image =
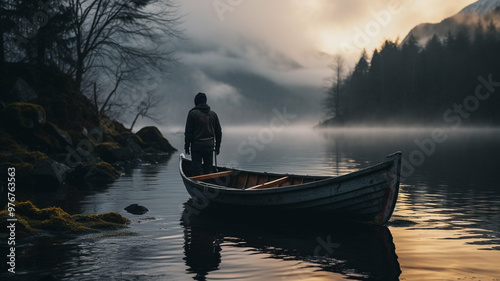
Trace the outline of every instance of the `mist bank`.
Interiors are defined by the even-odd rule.
[[[448,126],[443,123],[429,124],[426,126],[393,124],[389,125],[358,124],[357,126],[329,127],[320,127],[316,126],[311,122],[298,122],[283,126],[276,127],[270,124],[236,125],[222,126],[223,134],[222,144],[226,149],[228,145],[232,147],[235,141],[239,143],[243,141],[251,142],[270,143],[283,138],[299,143],[313,135],[322,136],[336,136],[340,135],[353,136],[358,136],[364,138],[375,136],[378,138],[390,138],[394,136],[428,136],[430,139],[433,136],[438,139],[448,136],[455,136],[475,134],[481,135],[496,134],[500,134],[500,126],[464,126],[456,127]],[[164,126],[159,128],[172,143],[173,147],[182,147],[184,143],[184,127],[180,126]]]

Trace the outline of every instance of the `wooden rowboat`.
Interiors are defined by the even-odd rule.
[[[276,215],[281,217],[325,219],[329,221],[342,220],[358,221],[379,224],[384,224],[390,219],[396,204],[399,189],[401,166],[401,153],[397,152],[386,157],[385,161],[370,167],[351,173],[337,177],[325,176],[308,176],[249,171],[223,167],[218,167],[216,173],[194,176],[192,172],[191,161],[181,154],[179,167],[181,176],[188,192],[192,197],[198,211],[209,207],[229,211],[237,214],[246,212],[263,214],[267,216]]]

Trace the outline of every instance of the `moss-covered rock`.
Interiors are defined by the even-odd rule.
[[[15,225],[15,232],[17,237],[21,238],[30,236],[38,234],[42,232],[40,229],[36,229],[34,228],[29,224],[27,219],[22,216],[16,214],[15,217],[17,221]],[[11,223],[6,220],[11,218],[12,217],[8,216],[8,212],[9,211],[4,210],[0,211],[0,226],[2,229],[6,229],[6,227]]]
[[[135,134],[148,146],[160,151],[170,153],[176,151],[176,150],[170,143],[162,134],[159,129],[153,126],[149,126],[143,128]]]
[[[46,153],[57,153],[66,152],[65,147],[68,145],[72,146],[72,139],[65,131],[60,129],[55,124],[48,122],[38,127],[28,130],[19,127],[17,128],[12,128],[8,130],[0,130],[0,151],[4,150],[12,153],[16,151],[25,151],[28,149],[34,151],[40,151]]]
[[[83,134],[81,130],[73,130],[71,129],[66,131],[72,140],[73,143],[76,144],[80,141],[87,138],[83,135]]]
[[[61,208],[55,207],[40,209],[34,206],[29,200],[25,202],[15,202],[15,216],[18,221],[22,221],[21,225],[27,230],[24,233],[20,233],[20,237],[33,235],[42,232],[42,230],[49,231],[58,231],[64,233],[74,233],[89,232],[93,230],[77,223],[68,213],[64,212]],[[2,217],[0,224],[4,224],[3,219],[7,214],[7,210],[0,212],[0,217]]]
[[[117,148],[108,150],[105,154],[101,154],[102,159],[108,162],[113,163],[114,163],[118,161],[124,161],[136,159],[138,156],[129,147],[126,147],[122,148]]]
[[[19,99],[9,99],[4,95],[0,97],[0,167],[13,165],[26,176],[23,186],[33,186],[34,181],[32,173],[40,160],[44,159],[49,155],[51,159],[74,167],[83,162],[88,162],[92,163],[98,161],[96,157],[101,152],[108,153],[108,157],[101,157],[108,161],[127,161],[137,158],[144,154],[143,149],[148,146],[137,136],[120,123],[109,119],[97,113],[95,106],[86,96],[81,93],[71,77],[52,67],[31,65],[20,63],[5,63],[3,66],[4,74],[0,79],[0,87],[4,93],[13,93],[20,90],[30,88],[36,93],[36,99],[27,98]],[[82,182],[90,182],[94,185],[108,183],[114,181],[119,173],[110,166],[95,164],[84,164],[78,173]],[[98,129],[99,138],[92,138],[93,129]],[[38,169],[43,174],[47,174],[45,169]],[[45,175],[37,179],[47,179]],[[25,96],[33,96],[31,92]],[[115,140],[116,135],[120,142]]]
[[[98,163],[83,163],[75,168],[69,175],[70,182],[76,185],[86,185],[99,186],[108,184],[113,182],[122,174],[117,170],[113,166],[106,162],[100,162]]]
[[[120,228],[129,223],[130,221],[116,212],[107,212],[109,213],[97,214],[83,215],[79,214],[72,216],[75,220],[90,228],[97,229],[109,229]]]
[[[110,149],[115,149],[121,147],[116,144],[117,143],[111,142],[104,142],[96,146],[96,152],[99,152],[104,151]]]
[[[1,162],[13,164],[28,163],[33,165],[48,157],[44,153],[37,151],[29,151],[27,147],[19,144],[18,142],[11,137],[12,136],[0,128],[0,156]]]
[[[0,89],[4,92],[10,92],[15,88],[16,82],[20,79],[24,80],[38,95],[36,103],[44,108],[46,113],[46,119],[55,124],[59,128],[67,132],[81,132],[82,128],[99,127],[99,117],[92,102],[84,95],[79,90],[72,77],[60,71],[53,67],[20,63],[4,63],[4,75],[0,80]]]
[[[13,139],[12,139],[11,135],[6,132],[0,128],[0,153],[6,153],[10,154],[21,153],[27,153],[27,149],[18,144],[18,142]]]
[[[121,174],[120,172],[116,170],[113,166],[106,162],[100,162],[94,165],[95,169],[103,172],[113,177],[113,179],[114,179],[118,178]]]
[[[58,162],[50,158],[46,158],[41,161],[34,166],[32,174],[33,184],[37,187],[37,191],[54,191],[58,189],[63,183],[70,169],[67,165]]]
[[[14,165],[24,163],[28,163],[32,165],[36,164],[47,157],[47,155],[41,152],[37,151],[33,151],[31,152],[25,152],[17,153],[3,154],[7,157],[3,159],[6,163],[9,163]]]
[[[127,147],[120,147],[115,143],[110,142],[106,142],[98,145],[95,150],[101,158],[105,161],[110,163],[114,163],[118,161],[125,161],[134,159],[138,157],[138,156],[131,148]]]
[[[119,134],[124,133],[130,132],[130,130],[126,129],[123,124],[115,120],[112,120],[108,118],[105,117],[100,119],[100,127],[102,131],[106,134],[111,136],[115,136]]]
[[[25,237],[45,232],[65,234],[72,234],[94,232],[98,232],[103,229],[113,229],[125,227],[130,221],[117,213],[113,212],[101,214],[83,215],[79,214],[73,216],[67,213],[58,207],[51,207],[40,209],[33,205],[29,200],[25,202],[15,202],[15,215],[17,220],[16,225],[16,235],[19,237]],[[8,214],[7,210],[0,211],[0,228],[5,229],[7,225]]]
[[[2,163],[0,166],[1,168],[2,166],[2,170],[7,170],[7,168],[13,168],[15,169],[16,177],[16,182],[17,190],[24,190],[28,189],[32,187],[32,177],[31,177],[34,167],[34,165],[30,163],[21,162],[19,163]]]
[[[46,130],[46,123],[43,127],[39,128],[28,133],[18,136],[18,141],[27,146],[32,150],[35,150],[50,154],[55,153],[60,153],[65,151],[66,144],[62,141],[58,137]]]
[[[99,156],[102,159],[108,162],[110,162],[109,161],[105,159],[105,154],[107,154],[109,150],[120,148],[120,147],[117,143],[113,142],[103,142],[95,146],[94,150]]]
[[[5,110],[4,115],[3,125],[11,130],[15,130],[19,129],[30,130],[41,126],[46,123],[46,116],[45,109],[41,106],[36,104],[17,102],[8,104]]]
[[[51,122],[47,122],[45,126],[44,127],[45,130],[60,141],[62,145],[68,145],[72,146],[73,144],[72,138],[70,136],[67,132],[61,129],[55,124]]]
[[[28,163],[22,162],[20,163],[8,163],[10,167],[11,167],[15,168],[16,174],[18,178],[24,178],[30,176],[34,168],[34,166],[32,163]]]
[[[18,77],[13,86],[11,90],[8,92],[6,94],[3,98],[6,102],[33,102],[37,100],[38,96],[38,95],[27,82],[23,79],[19,77]]]
[[[120,133],[113,136],[114,141],[125,147],[129,145],[131,141],[142,148],[148,147],[140,137],[133,133],[129,132],[123,132],[125,133]]]
[[[35,186],[33,175],[35,165],[47,158],[47,155],[38,151],[30,152],[24,151],[23,153],[22,151],[17,153],[0,152],[0,169],[4,171],[11,167],[15,168],[16,176],[16,182],[17,190],[27,191],[33,189]],[[7,177],[1,177],[0,181],[5,181]]]
[[[143,147],[144,148],[149,146],[143,142],[141,138],[134,134],[130,132],[126,132],[118,134],[113,136],[113,139],[123,147],[128,149],[132,155],[128,159],[124,159],[122,156],[121,159],[115,159],[114,161],[130,160],[134,158],[140,158],[144,153]],[[125,156],[124,151],[116,151]]]

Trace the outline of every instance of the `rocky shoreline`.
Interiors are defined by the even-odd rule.
[[[76,189],[105,186],[115,181],[128,167],[132,167],[141,162],[157,163],[170,158],[175,149],[156,127],[151,126],[145,127],[134,133],[126,128],[119,122],[98,113],[91,101],[77,90],[71,77],[49,68],[43,68],[22,64],[7,64],[5,77],[0,77],[0,88],[2,92],[0,99],[0,170],[3,174],[0,178],[0,192],[2,205],[6,203],[11,180],[15,178],[15,194],[23,194],[22,198],[36,198],[35,194],[54,194],[69,186]],[[12,203],[15,208],[19,237],[28,237],[42,233],[52,233],[56,235],[84,233],[125,226],[130,222],[116,212],[94,215],[71,215],[57,207],[39,209],[29,201],[21,202],[16,201]],[[4,225],[9,217],[7,205],[0,213],[0,225]],[[144,209],[128,211],[137,214],[145,213],[146,208],[138,205]],[[13,171],[12,176],[7,177],[7,171]]]
[[[17,187],[25,191],[53,191],[63,184],[96,186],[109,184],[118,178],[125,167],[139,161],[156,162],[169,157],[176,150],[156,127],[145,127],[134,133],[126,129],[121,123],[98,114],[90,101],[73,87],[72,79],[61,74],[24,65],[11,65],[7,77],[2,78],[0,85],[5,93],[0,99],[0,171],[11,167],[15,168]],[[2,194],[5,190],[6,181],[2,178]]]

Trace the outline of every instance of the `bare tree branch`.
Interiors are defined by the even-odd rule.
[[[326,94],[327,96],[324,102],[324,107],[327,115],[330,117],[340,118],[342,116],[341,107],[342,84],[344,78],[345,60],[342,56],[337,54],[333,58],[333,63],[329,67],[334,71],[334,76],[328,79],[331,84],[326,90]]]
[[[132,130],[136,123],[139,117],[146,118],[153,120],[153,121],[158,123],[161,121],[159,117],[155,115],[150,113],[150,110],[153,108],[163,100],[164,96],[157,95],[156,96],[154,91],[149,91],[146,95],[145,99],[138,104],[136,108],[136,115],[130,127],[130,130]]]
[[[151,64],[158,61],[162,61],[166,63],[174,61],[172,52],[160,49],[159,45],[166,45],[166,41],[175,38],[182,38],[181,33],[177,28],[179,18],[176,5],[170,0],[165,1],[157,0],[145,0],[141,1],[133,0],[70,0],[73,9],[75,18],[76,56],[74,70],[76,85],[81,86],[86,74],[95,67],[94,63],[98,58],[111,64],[121,63],[117,59],[126,59],[123,67],[136,68],[140,64]]]
[[[101,103],[99,113],[110,115],[113,108],[119,109],[124,102],[129,103],[128,109],[135,108],[137,116],[148,117],[149,113],[147,108],[154,107],[155,103],[150,102],[157,93],[142,89],[149,76],[165,73],[168,66],[176,61],[172,50],[168,48],[170,42],[174,39],[182,39],[182,32],[177,28],[180,18],[177,11],[177,5],[171,0],[68,0],[75,19],[73,31],[75,38],[75,62],[71,71],[79,88],[85,92],[90,89],[94,82],[102,83],[99,99]],[[139,107],[134,106],[139,100],[143,106]],[[140,93],[138,97],[131,97],[137,93]]]

